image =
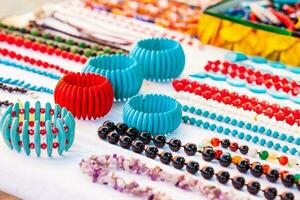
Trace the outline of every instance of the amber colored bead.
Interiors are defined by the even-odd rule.
[[[239,148],[237,143],[234,142],[229,144],[231,145],[229,146],[230,150],[234,152],[238,150],[238,148]]]
[[[218,147],[220,143],[220,139],[218,138],[212,138],[211,141],[211,145],[215,147]]]
[[[240,162],[241,158],[239,155],[235,155],[233,156],[232,157],[232,163],[236,164]]]
[[[269,165],[265,164],[262,165],[263,169],[263,170],[265,174],[269,171],[270,167]]]
[[[278,160],[281,165],[286,165],[288,162],[288,158],[285,156],[280,156]]]

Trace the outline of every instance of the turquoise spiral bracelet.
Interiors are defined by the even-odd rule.
[[[35,150],[36,155],[39,157],[42,149],[46,149],[48,157],[52,157],[53,149],[57,148],[58,154],[61,155],[64,151],[68,151],[72,145],[74,140],[75,122],[73,115],[70,112],[56,104],[53,110],[49,102],[45,104],[45,108],[41,108],[41,104],[38,100],[35,104],[35,106],[30,108],[30,104],[27,100],[24,104],[24,108],[21,108],[21,103],[16,103],[8,107],[0,119],[0,128],[5,144],[11,149],[15,149],[18,153],[23,149],[26,155],[30,155],[31,150]]]
[[[288,135],[284,133],[279,133],[278,131],[274,131],[270,129],[263,126],[260,126],[242,121],[243,120],[238,120],[234,118],[215,113],[216,112],[210,112],[207,110],[196,108],[193,106],[183,105],[182,109],[184,112],[188,112],[214,120],[235,126],[240,128],[244,128],[250,131],[278,139],[291,143],[293,143],[297,145],[300,145],[300,137],[295,137],[291,135]]]
[[[250,134],[245,134],[244,132],[236,130],[237,129],[232,129],[221,126],[222,125],[219,126],[213,123],[192,117],[186,115],[182,117],[182,119],[184,123],[188,123],[194,126],[201,127],[207,130],[208,130],[222,134],[226,135],[230,135],[229,134],[233,137],[237,137],[240,139],[245,140],[251,142],[255,144],[259,144],[261,146],[266,146],[269,148],[273,148],[274,150],[281,151],[285,153],[288,153],[292,155],[296,155],[300,156],[300,151],[293,147],[291,148],[287,146],[289,145],[282,145],[279,143],[274,142],[271,140],[267,140],[263,138],[259,138],[258,136],[253,136]]]
[[[5,66],[10,66],[16,68],[26,71],[34,73],[48,77],[52,79],[59,80],[60,78],[60,76],[46,71],[36,69],[32,67],[25,65],[17,63],[9,59],[1,59],[0,57],[0,64],[7,65]]]
[[[181,104],[174,99],[166,95],[152,94],[147,95],[141,95],[132,97],[129,101],[125,104],[123,112],[123,119],[130,127],[134,127],[142,131],[146,131],[154,135],[161,134],[167,134],[172,132],[179,127],[181,122],[182,112]]]
[[[185,62],[185,57],[183,49],[181,45],[177,42],[173,40],[164,38],[149,38],[151,39],[140,40],[130,53],[134,57],[135,57],[138,63],[142,66],[144,77],[145,79],[153,81],[168,81],[173,79],[179,76],[182,72],[184,68]]]
[[[131,97],[138,93],[142,85],[143,79],[143,75],[141,67],[137,62],[136,59],[131,56],[119,54],[114,55],[103,55],[91,58],[88,61],[83,69],[83,72],[89,72],[98,74],[104,76],[109,79],[113,87],[114,92],[114,96],[116,100],[126,100]]]

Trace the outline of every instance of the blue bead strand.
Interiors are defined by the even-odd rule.
[[[278,143],[276,143],[271,140],[267,140],[263,138],[259,138],[258,136],[253,136],[249,134],[246,134],[235,129],[224,128],[223,126],[219,126],[215,124],[198,119],[198,121],[196,118],[187,116],[188,115],[183,115],[182,120],[184,123],[188,123],[194,126],[203,128],[207,130],[213,131],[221,134],[228,135],[230,134],[233,137],[237,137],[240,139],[248,141],[261,146],[266,146],[282,152],[291,154],[292,155],[296,155],[300,156],[300,151],[295,148],[294,147],[290,148],[286,145],[282,145]],[[222,132],[219,130],[223,130]]]
[[[1,64],[12,67],[20,69],[26,71],[34,73],[48,77],[52,79],[58,80],[62,77],[61,76],[45,71],[39,70],[34,68],[27,65],[20,64],[8,59],[1,59],[0,57],[0,64]]]
[[[29,83],[27,83],[23,80],[18,79],[14,79],[8,78],[0,77],[0,82],[21,87],[22,87],[29,90],[34,91],[46,93],[51,94],[53,94],[53,90],[42,86],[36,86]]]
[[[293,143],[300,146],[300,139],[299,137],[295,138],[293,136],[282,133],[279,134],[277,131],[273,131],[270,129],[265,128],[267,127],[254,125],[250,123],[245,124],[245,122],[240,120],[240,121],[234,118],[228,117],[230,116],[224,116],[219,114],[213,113],[215,112],[211,113],[208,111],[203,109],[197,108],[193,106],[183,105],[182,109],[184,112],[188,112],[214,120],[217,119],[217,121],[232,125],[240,128],[244,128],[253,132],[258,133],[284,141],[291,143]],[[195,110],[199,111],[195,113],[191,112],[191,110]],[[206,113],[206,115],[203,114]]]

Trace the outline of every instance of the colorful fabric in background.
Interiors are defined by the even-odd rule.
[[[201,42],[236,51],[242,52],[252,56],[256,55],[264,57],[268,59],[282,62],[291,65],[296,66],[300,66],[300,57],[296,56],[300,54],[300,39],[295,37],[278,34],[263,30],[261,30],[250,27],[213,16],[206,14],[202,14],[199,21],[198,31],[198,36]]]

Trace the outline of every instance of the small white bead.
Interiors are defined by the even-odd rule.
[[[247,155],[251,157],[256,157],[257,153],[257,149],[255,148],[249,148],[248,154]]]

